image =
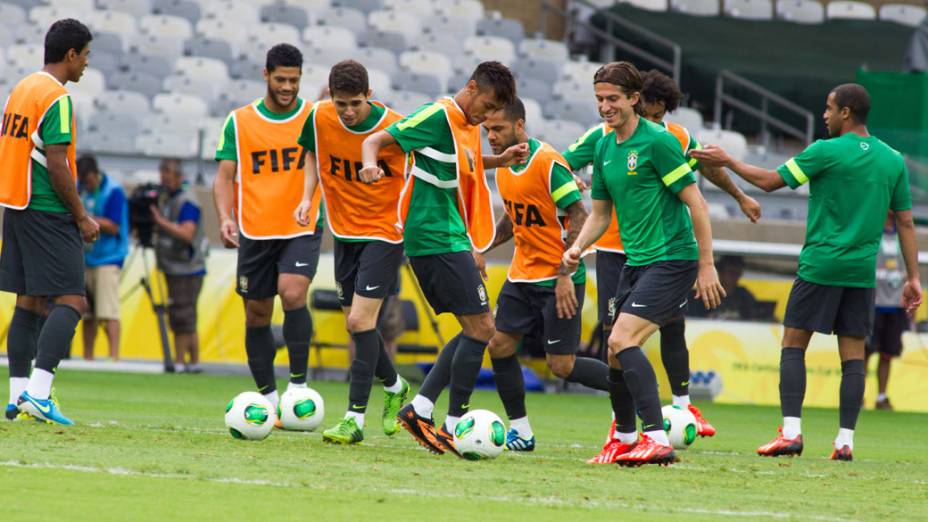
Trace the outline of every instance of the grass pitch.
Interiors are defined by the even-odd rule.
[[[647,467],[636,469],[585,465],[584,460],[598,452],[609,422],[608,399],[589,395],[528,395],[528,409],[539,444],[534,454],[505,453],[494,461],[470,462],[427,454],[404,431],[389,439],[379,428],[382,392],[375,386],[363,445],[350,447],[323,444],[320,433],[275,432],[262,442],[233,440],[223,427],[223,409],[230,398],[253,385],[246,376],[135,375],[64,371],[56,383],[64,411],[79,423],[72,429],[27,422],[0,422],[0,521],[70,520],[118,521],[211,520],[532,520],[689,519],[928,520],[928,444],[921,436],[928,425],[928,415],[864,411],[858,425],[854,463],[842,463],[826,460],[837,428],[837,411],[806,409],[804,418],[805,454],[797,459],[767,459],[754,456],[754,449],[774,436],[779,416],[777,408],[702,404],[703,413],[720,431],[714,439],[701,439],[680,455],[682,462],[668,468]],[[340,419],[348,399],[344,383],[312,383],[326,400],[326,428]],[[471,405],[504,412],[495,392],[477,392]]]

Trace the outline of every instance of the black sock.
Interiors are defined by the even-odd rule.
[[[372,385],[374,369],[377,365],[379,356],[378,339],[379,335],[376,329],[351,334],[351,336],[355,343],[355,357],[350,366],[349,410],[360,413],[365,413]]]
[[[289,377],[291,383],[302,384],[306,382],[309,356],[309,346],[312,336],[313,325],[311,316],[305,305],[293,310],[284,311],[283,334],[288,350],[290,369]]]
[[[642,421],[642,431],[646,432],[661,429],[663,425],[663,420],[656,376],[650,363],[640,347],[635,346],[623,350],[616,355],[621,365],[625,381],[637,407],[638,413]]]
[[[637,431],[636,422],[636,413],[634,400],[630,392],[624,379],[623,370],[619,369],[609,368],[609,386],[610,398],[616,422],[616,431],[622,433],[632,433]]]
[[[378,330],[378,357],[376,366],[374,371],[374,375],[383,382],[384,386],[392,386],[397,383],[398,375],[394,365],[385,349],[385,343]]]
[[[9,376],[28,378],[32,367],[32,361],[35,355],[39,329],[40,315],[21,307],[15,307],[10,323],[7,341],[7,355],[9,362]]]
[[[588,357],[576,357],[572,371],[566,380],[570,382],[579,383],[589,388],[605,391],[609,391],[608,377],[609,379],[609,368],[606,364],[599,360]]]
[[[514,354],[508,357],[491,359],[496,387],[509,419],[518,419],[526,416],[524,379],[521,366],[516,355]]]
[[[782,417],[800,417],[806,388],[806,380],[805,351],[799,348],[782,348],[780,366],[780,381],[779,385]]]
[[[68,305],[56,304],[52,309],[38,337],[37,346],[37,353],[34,367],[53,373],[66,353],[72,341],[76,327],[81,318],[80,313],[74,308]]]
[[[419,390],[418,394],[428,399],[434,403],[451,380],[451,374],[452,362],[457,349],[458,343],[464,334],[458,334],[445,345],[439,354],[434,365],[428,374]]]
[[[246,327],[245,342],[248,365],[258,390],[262,394],[269,393],[276,390],[276,385],[274,371],[274,360],[276,353],[275,345],[270,325]]]
[[[467,336],[462,335],[452,362],[451,385],[449,396],[449,407],[448,414],[454,417],[459,417],[468,412],[470,398],[480,371],[487,343]]]
[[[685,337],[685,322],[681,320],[666,325],[660,328],[660,338],[661,358],[668,377],[672,394],[678,396],[687,396],[690,377],[689,358]]]
[[[841,428],[854,430],[860,411],[864,393],[866,372],[864,360],[857,359],[842,362],[842,377],[840,387],[840,398],[839,415]]]

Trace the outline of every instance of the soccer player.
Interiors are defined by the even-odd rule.
[[[688,408],[697,420],[697,431],[700,436],[715,436],[716,430],[690,401],[688,390],[690,373],[688,352],[686,344],[684,318],[660,327],[661,358],[671,386],[673,404]],[[684,152],[701,147],[684,126],[663,120],[666,113],[676,111],[684,96],[673,80],[659,71],[642,72],[643,83],[642,98],[643,117],[663,126],[678,140]],[[618,222],[614,214],[607,232],[592,246],[596,250],[597,288],[599,319],[603,323],[605,337],[611,328],[610,302],[618,285],[619,275],[626,260],[622,247]],[[744,193],[721,168],[699,165],[697,161],[690,160],[690,168],[697,169],[711,182],[732,196],[738,203],[743,213],[754,223],[760,218],[761,208],[757,201]],[[604,123],[590,129],[563,153],[574,171],[591,163],[596,144],[610,130]],[[625,419],[617,420],[610,429],[603,453],[608,455],[621,445],[618,433],[626,440],[636,440],[634,414]]]
[[[77,323],[86,309],[83,242],[92,243],[99,238],[100,228],[83,207],[77,189],[75,120],[66,83],[79,81],[88,62],[92,34],[85,25],[75,19],[63,19],[52,24],[45,37],[43,69],[27,76],[16,85],[6,101],[0,133],[0,204],[8,209],[4,212],[2,252],[0,256],[0,289],[18,295],[8,335],[10,401],[4,414],[11,421],[21,412],[44,421],[65,425],[74,424],[60,410],[51,392],[57,366],[70,347]],[[55,304],[41,326],[47,298]],[[35,367],[29,371],[34,357]]]
[[[609,390],[616,420],[625,419],[637,411],[642,420],[643,437],[620,441],[623,447],[611,454],[609,458],[622,465],[638,465],[648,463],[668,464],[677,460],[665,432],[654,370],[640,346],[660,327],[680,319],[694,281],[706,307],[715,307],[724,293],[714,266],[711,244],[711,230],[706,203],[695,184],[695,178],[676,138],[663,127],[639,116],[643,81],[637,69],[629,62],[613,62],[600,68],[594,76],[594,87],[600,113],[612,131],[597,144],[593,164],[593,210],[574,244],[563,255],[565,265],[572,269],[578,265],[583,251],[594,243],[608,228],[613,207],[617,213],[627,260],[622,272],[614,303],[615,322],[608,340],[610,373]]]
[[[876,260],[887,210],[893,210],[907,273],[900,305],[911,314],[921,305],[922,294],[918,271],[916,238],[912,215],[908,173],[902,155],[869,133],[866,126],[871,99],[865,88],[856,84],[841,84],[828,94],[823,116],[830,139],[817,141],[774,171],[733,160],[722,148],[711,146],[689,153],[703,163],[727,167],[749,182],[769,192],[788,186],[795,189],[806,183],[810,183],[806,240],[800,255],[797,276],[790,294],[785,315],[780,366],[780,395],[783,424],[779,436],[756,450],[762,456],[801,455],[803,448],[800,419],[806,384],[805,353],[813,332],[837,335],[842,371],[840,389],[839,430],[830,459],[852,461],[854,431],[862,402],[865,380],[865,338],[872,332]]]
[[[290,369],[288,388],[306,386],[309,349],[313,325],[307,306],[307,291],[317,267],[322,233],[315,222],[303,225],[296,223],[291,212],[301,204],[304,185],[304,156],[295,141],[311,111],[311,104],[298,96],[303,62],[301,52],[290,44],[277,44],[267,52],[264,74],[267,85],[266,96],[231,112],[225,123],[215,156],[219,164],[213,190],[214,200],[220,223],[220,233],[223,244],[229,248],[238,248],[236,290],[244,300],[246,319],[245,345],[249,367],[258,389],[276,409],[279,400],[274,374],[275,345],[270,326],[275,294],[280,296],[284,313],[283,333],[288,349]],[[319,211],[318,194],[306,211],[307,216],[317,216]]]
[[[533,451],[536,443],[526,412],[524,382],[516,351],[525,334],[540,332],[549,368],[558,377],[604,391],[608,389],[608,366],[600,360],[576,356],[580,344],[581,318],[579,313],[584,299],[586,273],[582,261],[572,275],[560,261],[566,244],[573,244],[587,216],[580,192],[563,157],[548,144],[529,137],[525,129],[525,109],[521,100],[517,99],[487,119],[484,124],[493,153],[499,154],[515,144],[528,143],[529,155],[525,162],[509,167],[497,168],[495,177],[499,193],[504,202],[505,213],[497,223],[495,238],[490,249],[511,239],[515,241],[515,250],[506,281],[498,297],[495,317],[496,331],[488,346],[498,392],[511,422],[505,445],[512,451]]]
[[[365,414],[375,372],[384,383],[385,393],[382,421],[384,432],[393,436],[399,429],[397,415],[409,391],[409,384],[398,375],[384,347],[384,342],[377,328],[378,313],[385,299],[396,286],[398,271],[403,259],[402,234],[395,226],[397,205],[403,185],[408,155],[395,145],[381,149],[378,164],[384,169],[385,178],[375,184],[365,184],[360,181],[361,145],[366,137],[401,119],[401,115],[372,100],[367,71],[360,63],[348,59],[332,67],[328,81],[331,99],[317,103],[303,127],[299,142],[305,151],[305,183],[302,201],[294,214],[299,224],[308,225],[312,216],[308,215],[317,186],[322,189],[328,225],[335,237],[335,276],[338,293],[346,318],[346,326],[357,348],[350,369],[349,405],[345,416],[339,424],[323,433],[323,440],[350,445],[362,441]]]
[[[461,415],[467,412],[469,399],[482,363],[484,351],[495,330],[485,287],[471,250],[483,251],[491,244],[495,230],[489,190],[483,169],[510,165],[523,160],[529,147],[525,144],[516,145],[495,156],[481,156],[480,126],[491,114],[515,99],[515,80],[508,68],[497,62],[482,62],[475,70],[464,87],[457,94],[420,107],[411,115],[368,137],[363,144],[363,168],[359,176],[366,182],[375,182],[386,175],[377,160],[381,149],[395,143],[404,151],[413,153],[414,162],[400,201],[400,222],[404,228],[404,248],[423,291],[436,314],[452,312],[464,330],[445,346],[418,393],[411,402],[400,411],[399,420],[418,442],[434,453],[442,454],[447,450],[455,453],[451,432]],[[434,403],[448,381],[451,385],[449,411],[442,429],[436,430],[432,418]]]

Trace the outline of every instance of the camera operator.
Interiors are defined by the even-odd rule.
[[[196,305],[205,273],[205,258],[209,242],[204,236],[200,222],[201,212],[193,194],[184,188],[180,159],[167,158],[162,160],[159,167],[162,189],[157,206],[151,205],[151,216],[155,226],[155,236],[154,245],[158,267],[166,275],[168,294],[168,313],[169,323],[174,335],[176,365],[181,372],[200,373]]]
[[[103,325],[108,341],[110,358],[115,362],[119,357],[120,323],[120,301],[119,294],[120,272],[128,252],[129,233],[128,207],[125,192],[121,186],[99,170],[95,156],[85,155],[76,162],[77,166],[80,196],[85,209],[97,222],[100,228],[99,240],[85,247],[85,282],[89,307],[83,319],[83,337],[84,359],[93,360],[93,350],[99,325]]]

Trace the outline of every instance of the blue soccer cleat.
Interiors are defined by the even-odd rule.
[[[56,403],[53,399],[38,399],[29,395],[29,393],[24,391],[20,397],[17,404],[20,411],[28,414],[39,420],[64,425],[72,425],[75,423],[63,415],[60,411]]]
[[[536,444],[535,437],[525,438],[520,437],[518,432],[514,429],[510,429],[507,433],[506,440],[506,448],[511,451],[530,452],[534,450]]]
[[[15,420],[20,413],[16,405],[12,404],[8,404],[5,411],[5,418],[11,421]]]

